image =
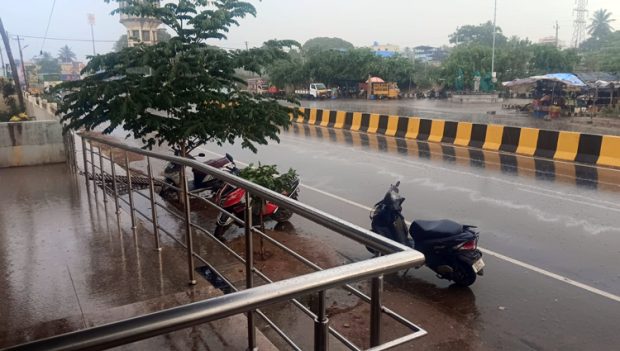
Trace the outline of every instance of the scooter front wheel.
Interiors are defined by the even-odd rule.
[[[221,225],[218,224],[215,229],[214,232],[214,236],[219,239],[221,239],[227,230],[229,226],[225,226]]]
[[[453,268],[452,279],[454,282],[456,284],[463,287],[467,287],[473,284],[476,280],[477,275],[472,266],[458,260]]]

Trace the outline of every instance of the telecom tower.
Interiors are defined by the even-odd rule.
[[[575,0],[576,7],[574,10],[575,18],[573,30],[573,34],[572,43],[577,49],[581,43],[585,40],[586,34],[586,17],[588,12],[587,8],[588,4],[588,0]]]
[[[154,44],[158,42],[158,28],[161,23],[159,20],[149,17],[141,17],[120,13],[120,23],[126,27],[127,31],[128,46],[131,47],[139,43]],[[126,6],[125,2],[120,2],[120,8]],[[159,1],[157,1],[157,6],[159,6]],[[142,2],[146,0],[141,0]]]

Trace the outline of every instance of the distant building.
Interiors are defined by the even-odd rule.
[[[61,70],[60,79],[62,81],[71,81],[80,79],[80,74],[81,70],[85,67],[85,64],[81,62],[70,62],[66,63],[60,63]]]
[[[390,44],[379,44],[378,42],[374,42],[372,46],[370,48],[374,51],[377,56],[386,57],[391,57],[395,55],[400,51],[400,47],[398,45]]]
[[[442,62],[448,55],[447,51],[442,48],[427,46],[418,46],[413,48],[415,61],[416,59],[422,62],[429,63],[435,62],[436,63]]]
[[[547,36],[549,37],[544,37],[540,39],[539,39],[538,43],[540,44],[547,45],[556,46],[556,37],[554,36]],[[563,41],[559,40],[557,43],[557,47],[560,48],[564,47],[565,46]]]
[[[127,31],[128,46],[131,47],[139,43],[144,43],[150,45],[158,42],[158,28],[161,23],[158,19],[147,17],[141,17],[123,14],[120,14],[120,23],[126,27]],[[126,6],[125,2],[120,2],[119,6],[122,7]],[[157,1],[157,2],[159,6],[159,1]]]

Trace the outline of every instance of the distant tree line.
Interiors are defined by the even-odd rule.
[[[451,89],[460,84],[463,89],[472,89],[475,75],[491,77],[491,69],[493,34],[493,22],[487,22],[482,24],[461,26],[449,36],[449,42],[455,46],[448,48],[449,55],[441,64],[416,61],[413,52],[409,47],[401,54],[388,58],[378,57],[370,48],[355,48],[351,43],[339,38],[316,38],[308,40],[301,49],[291,51],[288,58],[277,61],[265,70],[273,84],[281,87],[303,85],[311,81],[319,81],[333,86],[346,82],[363,82],[370,75],[397,82],[403,91],[412,86],[421,89],[445,87]],[[588,28],[589,38],[577,48],[562,49],[552,44],[538,44],[516,36],[506,37],[500,26],[496,27],[495,71],[499,82],[536,75],[556,72],[595,71],[620,72],[620,31],[614,31],[610,11],[599,10],[594,13]]]

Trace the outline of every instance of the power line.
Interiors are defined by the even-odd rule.
[[[19,35],[20,37],[27,38],[37,39],[50,40],[62,41],[75,42],[90,42],[93,40],[91,39],[86,39],[66,38],[59,38],[47,37],[35,36],[23,35]],[[114,43],[118,40],[95,40],[95,42],[110,42]]]
[[[41,47],[40,52],[42,52],[44,47],[44,46],[51,22],[51,20],[55,6],[56,0],[53,0],[53,2],[51,10],[49,15],[46,29],[45,33]]]

